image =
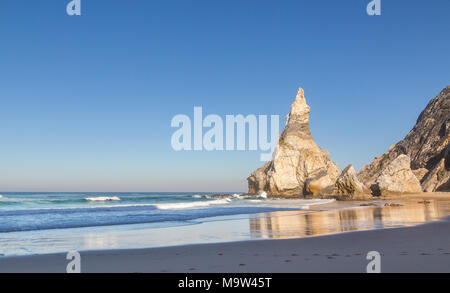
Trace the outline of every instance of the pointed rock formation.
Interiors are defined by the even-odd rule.
[[[270,196],[294,196],[310,194],[316,195],[333,187],[335,181],[339,175],[339,170],[336,164],[330,160],[328,152],[321,149],[314,141],[311,135],[309,124],[309,116],[310,108],[307,104],[304,95],[304,91],[300,87],[295,100],[291,107],[291,111],[286,118],[286,126],[279,139],[277,147],[274,153],[274,159],[255,171],[248,178],[249,194],[256,194],[261,191],[265,191]]]
[[[371,192],[365,185],[358,180],[356,172],[354,168],[351,164],[344,169],[339,177],[336,182],[335,185],[334,193],[338,195],[343,195],[351,197],[357,195],[360,197],[364,196],[369,198]]]
[[[411,160],[411,168],[418,177],[421,178],[423,189],[427,191],[446,190],[450,190],[450,184],[442,178],[448,178],[450,170],[450,160],[446,154],[449,145],[450,137],[450,85],[443,89],[439,95],[432,99],[420,115],[414,127],[404,139],[396,144],[390,147],[388,151],[381,156],[376,158],[370,165],[364,166],[358,176],[359,180],[369,187],[373,184],[382,171],[400,155],[404,154],[409,156]],[[435,166],[440,166],[439,176],[435,176],[430,173],[437,168]],[[436,183],[430,183],[431,180]]]
[[[375,182],[371,187],[372,191],[375,196],[384,195],[394,194],[409,193],[418,193],[423,192],[419,181],[412,171],[410,167],[410,158],[406,155],[402,154],[392,161],[380,174],[375,181]]]

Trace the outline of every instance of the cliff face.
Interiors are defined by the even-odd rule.
[[[354,167],[350,164],[343,170],[341,174],[338,178],[335,184],[334,194],[342,196],[349,196],[350,198],[363,197],[368,198],[370,194],[370,190],[362,183],[361,183],[357,177],[356,171],[355,171]]]
[[[286,118],[286,126],[279,139],[277,147],[274,154],[274,159],[255,171],[248,178],[249,194],[255,194],[261,191],[265,191],[268,195],[275,196],[295,196],[309,194],[315,195],[332,190],[339,173],[337,165],[330,160],[328,152],[321,149],[314,141],[311,135],[309,124],[309,115],[310,109],[306,102],[303,89],[300,88],[298,92],[295,100],[291,107],[291,111]]]
[[[398,157],[403,154],[409,156],[411,163],[411,169],[421,183],[423,191],[438,191],[450,189],[450,150],[449,146],[450,136],[450,85],[442,90],[440,94],[431,100],[427,106],[419,116],[415,126],[403,140],[394,145],[385,153],[381,156],[376,158],[371,164],[364,166],[358,176],[359,180],[369,187],[373,185],[382,171]]]
[[[375,181],[375,183],[372,187],[372,191],[374,195],[387,195],[391,194],[412,193],[421,193],[422,189],[419,181],[415,175],[412,171],[410,167],[411,164],[410,159],[407,155],[401,154],[394,160],[384,169],[382,171]]]

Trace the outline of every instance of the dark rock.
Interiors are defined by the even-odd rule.
[[[388,151],[374,160],[371,164],[364,166],[358,176],[359,180],[369,187],[373,184],[381,172],[394,160],[400,155],[404,154],[409,156],[411,160],[411,168],[422,184],[424,191],[450,190],[449,174],[450,168],[449,148],[450,134],[450,86],[446,86],[441,93],[431,100],[427,106],[418,117],[416,124],[407,136],[401,141],[390,147]],[[436,174],[430,175],[430,172],[435,169],[438,164],[440,169],[435,171]],[[429,172],[422,171],[414,171],[424,167]]]

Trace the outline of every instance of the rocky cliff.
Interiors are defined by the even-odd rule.
[[[401,154],[395,159],[385,168],[381,172],[375,181],[375,183],[371,186],[373,195],[377,196],[384,195],[396,194],[409,193],[421,193],[422,189],[419,181],[415,175],[412,171],[410,167],[411,164],[410,159],[407,155]]]
[[[362,183],[361,183],[357,177],[356,171],[355,171],[354,167],[350,164],[343,170],[341,174],[338,178],[335,184],[335,188],[334,189],[333,194],[346,197],[353,198],[359,197],[360,198],[369,198],[371,193],[369,189]]]
[[[407,155],[410,159],[410,166],[414,175],[420,182],[423,190],[428,192],[450,190],[450,150],[449,146],[450,134],[450,86],[446,86],[441,93],[431,100],[427,106],[419,116],[415,126],[403,140],[390,147],[388,151],[374,160],[371,164],[364,166],[358,175],[358,179],[368,187],[376,187],[377,179],[388,166],[401,155]]]
[[[332,192],[335,182],[339,175],[339,170],[336,164],[330,160],[328,152],[320,148],[312,138],[309,126],[309,119],[310,107],[307,105],[303,89],[300,88],[298,92],[295,100],[291,107],[291,111],[286,118],[286,127],[280,136],[276,150],[275,149],[273,160],[256,170],[248,177],[249,194],[256,194],[264,190],[270,196],[296,196],[309,194],[314,195]]]

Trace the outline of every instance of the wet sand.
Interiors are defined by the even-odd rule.
[[[364,273],[369,262],[366,258],[368,251],[378,251],[381,255],[381,272],[450,272],[450,222],[442,221],[413,227],[363,231],[297,239],[267,240],[159,248],[81,252],[81,271],[88,273],[104,272],[109,273],[126,273],[141,272],[145,273],[180,272],[192,273],[201,272],[221,272],[225,273],[244,272],[349,272]],[[0,260],[0,272],[65,272],[68,261],[65,254],[44,255],[4,258]]]
[[[265,272],[269,273],[286,272],[366,272],[366,267],[369,262],[366,258],[368,251],[378,251],[381,255],[381,272],[450,272],[450,225],[449,218],[441,219],[449,214],[448,196],[423,195],[402,198],[399,206],[384,206],[386,201],[375,201],[377,207],[357,207],[345,209],[331,209],[308,214],[295,214],[289,215],[284,212],[281,216],[262,217],[250,219],[250,230],[255,239],[268,238],[264,240],[258,240],[139,249],[89,251],[81,252],[81,271],[86,273],[105,272],[185,272],[189,273],[204,272]],[[68,261],[65,253],[0,258],[0,272],[65,272]],[[409,227],[393,228],[400,225]],[[359,228],[355,229],[355,222]],[[369,230],[375,228],[389,228]],[[354,231],[368,229],[364,231]]]

